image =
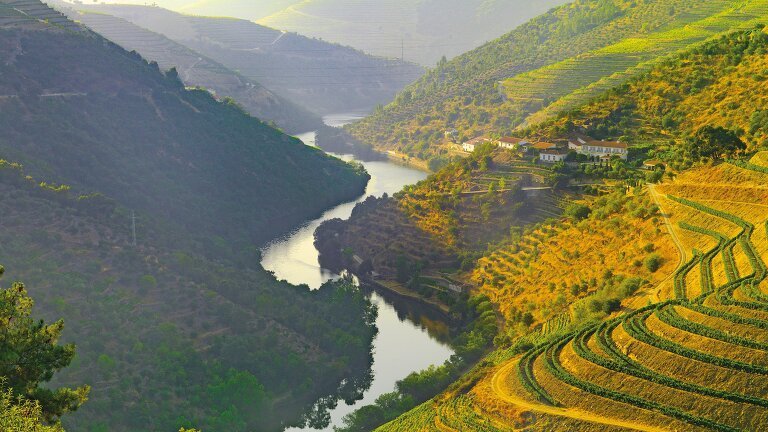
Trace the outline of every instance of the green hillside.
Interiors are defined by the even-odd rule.
[[[222,5],[218,1],[216,6],[228,11],[232,10],[231,16],[235,16],[254,19],[261,24],[355,47],[369,53],[390,57],[401,57],[428,66],[434,66],[443,55],[451,58],[470,50],[509,31],[515,27],[555,6],[563,4],[565,0],[360,0],[352,2],[339,0],[314,0],[297,2],[268,16],[256,18],[242,10],[233,10],[232,5],[254,4],[245,0],[231,0]]]
[[[2,160],[0,164],[0,192],[5,198],[0,206],[4,216],[0,225],[0,259],[7,268],[6,281],[23,280],[36,303],[35,317],[66,320],[63,341],[77,344],[77,355],[71,365],[57,375],[53,386],[89,384],[92,388],[86,405],[63,419],[67,431],[99,431],[172,430],[193,425],[213,431],[281,430],[280,422],[297,423],[321,396],[354,394],[367,383],[375,311],[358,291],[343,284],[326,286],[315,293],[277,280],[254,263],[249,271],[218,258],[212,261],[194,253],[197,248],[186,233],[167,229],[167,223],[156,223],[146,213],[138,212],[138,245],[132,246],[129,210],[102,195],[79,196],[68,189],[39,184],[17,165]]]
[[[73,5],[61,2],[54,5],[72,19],[81,23],[129,51],[136,51],[148,60],[157,62],[161,69],[165,71],[175,68],[179,71],[180,78],[188,87],[202,87],[213,92],[220,98],[229,97],[233,98],[254,117],[274,123],[291,133],[299,133],[316,129],[322,125],[321,120],[316,116],[271,92],[259,84],[238,74],[192,50],[161,35],[142,28],[122,19],[101,13],[91,13],[86,10],[76,11]]]
[[[438,67],[401,93],[393,103],[348,130],[359,139],[425,159],[447,155],[449,144],[443,141],[443,131],[456,127],[466,139],[487,132],[510,133],[518,126],[541,122],[563,110],[573,108],[651,68],[665,57],[728,31],[751,27],[765,19],[768,14],[768,2],[757,0],[735,2],[722,0],[692,1],[688,0],[635,2],[614,0],[582,0],[556,9],[535,19],[504,36]]]
[[[357,50],[292,33],[284,32],[241,19],[184,15],[157,7],[117,5],[89,5],[88,10],[113,15],[160,34],[233,70],[252,81],[257,82],[276,94],[319,115],[331,114],[353,110],[368,111],[377,105],[391,101],[400,90],[423,74],[423,69],[417,65],[399,60],[371,56]]]
[[[563,134],[570,129],[583,129],[597,137],[620,137],[637,145],[654,144],[665,146],[671,142],[679,145],[670,147],[671,152],[658,151],[659,156],[682,163],[685,140],[706,125],[735,130],[752,149],[765,148],[768,143],[768,104],[765,99],[765,81],[768,64],[765,55],[768,50],[768,35],[761,25],[754,30],[729,34],[665,61],[648,72],[622,86],[607,92],[592,102],[565,113],[532,129],[531,133],[549,137]]]
[[[360,195],[368,178],[356,168],[306,146],[244,113],[236,104],[216,101],[207,91],[186,91],[174,70],[163,75],[156,66],[98,37],[48,31],[27,31],[6,27],[3,32],[0,114],[0,151],[9,158],[23,163],[29,172],[43,180],[62,179],[78,190],[104,192],[128,206],[157,217],[173,220],[175,224],[208,239],[219,238],[218,243],[232,250],[251,247],[271,239],[333,205]]]

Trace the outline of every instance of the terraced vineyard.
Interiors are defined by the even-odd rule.
[[[631,304],[644,304],[638,308],[625,304],[625,312],[597,324],[585,325],[564,332],[559,318],[551,323],[551,338],[518,357],[499,351],[486,360],[495,366],[465,395],[448,394],[379,430],[402,431],[407,421],[423,430],[508,430],[513,427],[528,430],[674,430],[763,431],[768,423],[768,294],[766,258],[768,254],[768,154],[759,154],[748,163],[724,163],[683,172],[674,182],[657,186],[654,192],[684,256],[671,278],[668,289],[663,282],[657,292]]]
[[[669,56],[684,49],[688,49],[718,34],[739,29],[746,29],[763,22],[768,14],[768,2],[753,1],[736,4],[720,2],[706,2],[689,14],[687,25],[655,33],[628,38],[617,43],[549,66],[516,76],[502,83],[507,98],[513,101],[528,101],[533,112],[527,119],[527,124],[536,124],[551,118],[556,114],[576,107],[614,87],[621,85],[629,79],[649,70]]]

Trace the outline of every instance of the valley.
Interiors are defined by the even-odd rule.
[[[444,362],[452,353],[446,342],[449,338],[448,327],[441,316],[428,308],[398,298],[388,293],[370,290],[371,301],[379,307],[376,323],[378,333],[374,341],[373,378],[370,388],[365,391],[363,398],[350,406],[339,400],[337,407],[331,411],[331,425],[324,430],[332,430],[332,426],[341,426],[343,417],[358,408],[374,402],[380,395],[394,390],[396,381],[403,379],[409,374]],[[312,289],[318,289],[324,282],[341,277],[336,273],[320,266],[314,243],[314,232],[323,221],[336,218],[347,219],[356,203],[367,197],[393,193],[426,177],[426,173],[389,162],[361,162],[372,176],[364,195],[356,202],[345,203],[328,211],[321,217],[299,228],[292,233],[267,245],[263,251],[262,265],[276,277],[297,285],[306,284]],[[329,116],[323,120],[330,126],[339,127],[360,116],[342,114]],[[313,143],[313,133],[302,134],[307,143]],[[294,428],[287,431],[311,430]]]

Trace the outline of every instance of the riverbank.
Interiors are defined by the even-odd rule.
[[[396,152],[392,150],[388,150],[385,154],[388,159],[396,163],[401,163],[408,166],[424,171],[431,174],[432,172],[428,166],[428,162],[423,160],[411,157],[403,153]]]
[[[342,401],[330,412],[330,425],[322,431],[332,431],[334,427],[342,427],[344,416],[363,406],[372,404],[380,395],[394,391],[396,383],[411,374],[445,362],[455,353],[448,344],[450,329],[443,314],[415,302],[406,300],[388,291],[374,289],[362,283],[361,288],[366,292],[379,311],[376,323],[379,332],[373,344],[372,382],[370,388],[361,395],[361,399],[349,405]],[[356,200],[341,204],[279,239],[262,248],[262,265],[279,279],[316,289],[325,282],[341,277],[339,273],[322,267],[319,263],[318,252],[314,246],[314,232],[322,222],[332,219],[349,219],[356,204],[371,196],[390,195],[402,190],[404,186],[417,183],[427,177],[426,173],[382,157],[372,161],[364,161],[348,154],[334,154],[342,159],[361,163],[371,176],[365,192]],[[359,118],[362,114],[326,118],[326,124],[337,125]],[[301,138],[307,145],[315,145],[315,132],[301,134]],[[312,431],[316,429],[301,429],[291,428],[285,432]]]
[[[454,324],[455,318],[450,314],[450,309],[447,305],[427,299],[411,291],[398,282],[389,280],[375,280],[369,277],[356,275],[362,284],[368,285],[373,288],[392,294],[406,301],[413,302],[432,308],[435,312],[440,313],[445,320]]]

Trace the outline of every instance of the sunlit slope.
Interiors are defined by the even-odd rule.
[[[570,127],[583,128],[595,136],[623,138],[627,141],[640,144],[651,142],[663,144],[681,140],[704,126],[720,126],[741,131],[742,139],[752,148],[760,148],[768,135],[768,107],[765,84],[768,61],[765,54],[768,50],[768,34],[763,26],[758,26],[749,30],[732,32],[685,51],[662,62],[646,73],[588,103],[533,128],[543,136],[556,136]]]
[[[78,21],[129,51],[136,51],[149,61],[156,61],[162,70],[177,69],[181,78],[188,87],[202,87],[212,91],[219,97],[232,97],[252,115],[265,121],[271,121],[290,132],[297,133],[317,128],[321,123],[317,117],[276,95],[260,85],[238,74],[218,63],[160,34],[147,30],[120,18],[101,13],[91,13],[86,10],[77,12],[69,8],[62,10]]]
[[[441,132],[455,127],[467,138],[489,132],[509,133],[522,124],[542,121],[565,109],[573,108],[649,69],[660,60],[725,32],[753,27],[768,17],[768,2],[761,0],[737,2],[726,0],[693,1],[689,0],[632,2],[584,0],[548,12],[504,36],[438,67],[399,95],[395,102],[349,129],[357,138],[425,158],[445,153]]]
[[[639,74],[648,70],[671,54],[687,49],[716,35],[735,30],[749,28],[759,23],[763,23],[768,15],[768,1],[742,2],[733,8],[734,2],[704,2],[689,15],[690,22],[680,27],[663,28],[659,31],[628,38],[620,42],[508,80],[503,81],[503,92],[511,100],[527,101],[533,103],[530,109],[531,115],[524,120],[528,124],[535,124],[566,110],[576,107]],[[536,106],[537,101],[541,102],[540,106]]]
[[[675,181],[657,186],[649,193],[659,201],[663,218],[667,218],[683,256],[668,288],[656,292],[604,322],[550,334],[547,342],[535,345],[520,357],[514,349],[494,353],[475,373],[483,377],[464,396],[452,391],[380,429],[396,431],[400,424],[418,425],[426,430],[546,430],[739,431],[764,429],[768,423],[768,354],[768,288],[766,284],[768,249],[767,168],[763,154],[756,156],[750,164],[735,165],[727,163],[697,168],[678,176]],[[584,265],[598,265],[591,260]]]

